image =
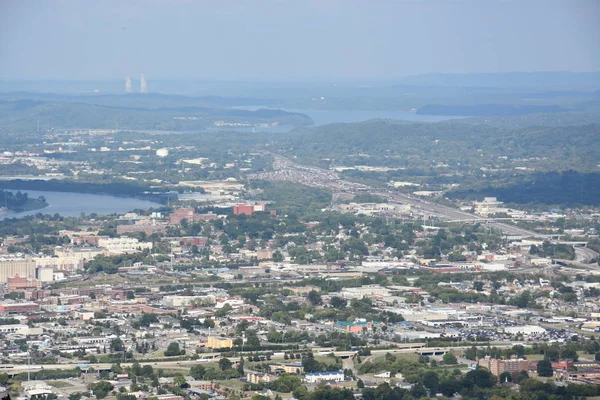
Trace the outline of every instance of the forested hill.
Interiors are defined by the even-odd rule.
[[[580,173],[573,171],[566,171],[562,173],[535,173],[524,179],[515,180],[512,184],[506,184],[502,186],[487,187],[479,190],[467,190],[455,191],[446,193],[447,197],[454,199],[480,200],[484,197],[496,197],[501,201],[508,203],[522,204],[535,203],[565,206],[569,207],[587,205],[600,206],[600,173]]]
[[[191,131],[213,127],[216,121],[225,121],[229,123],[261,124],[266,123],[277,123],[283,125],[304,126],[313,124],[312,120],[304,114],[271,109],[245,110],[231,108],[196,106],[198,105],[182,105],[175,107],[147,108],[147,102],[140,106],[133,102],[126,107],[119,105],[102,105],[71,101],[48,101],[24,98],[13,100],[4,100],[0,99],[0,129],[9,129],[15,131],[35,131],[38,121],[42,129],[55,128],[73,128],[112,129],[116,128],[125,129]]]
[[[431,105],[424,105],[417,110],[417,114],[426,115],[468,116],[505,116],[529,114],[542,113],[550,113],[563,111],[559,105],[523,105],[501,104],[462,105],[439,105],[433,104]]]
[[[436,123],[411,123],[404,121],[372,120],[367,122],[347,124],[334,124],[311,128],[297,129],[279,143],[282,153],[296,156],[304,162],[317,164],[324,158],[335,160],[336,165],[352,165],[357,163],[395,167],[427,166],[444,163],[456,166],[467,164],[473,166],[496,165],[503,161],[506,168],[535,165],[536,170],[566,170],[597,171],[598,157],[600,153],[600,123],[581,126],[528,127],[512,129],[508,123],[504,126],[491,126],[482,121],[473,120],[467,121],[455,120]]]
[[[73,95],[53,93],[21,92],[0,92],[0,102],[12,101],[15,99],[27,99],[41,103],[48,102],[84,103],[94,105],[129,108],[143,108],[147,109],[193,107],[220,108],[226,108],[238,106],[272,107],[274,104],[274,100],[254,98],[240,97],[200,96],[186,96],[170,94],[153,93],[107,94],[83,94]]]

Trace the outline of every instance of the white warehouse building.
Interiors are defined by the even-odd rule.
[[[542,327],[534,325],[522,325],[524,326],[519,326],[505,327],[504,330],[505,333],[514,334],[521,334],[525,335],[536,334],[542,334],[546,332],[546,331],[547,330]]]
[[[105,248],[107,250],[112,253],[116,253],[133,252],[141,251],[145,249],[152,249],[153,245],[152,242],[139,242],[138,239],[125,237],[119,238],[104,238],[99,240],[98,243],[99,247]]]

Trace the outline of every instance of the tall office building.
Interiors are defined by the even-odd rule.
[[[144,74],[141,74],[140,81],[140,93],[148,93],[148,89],[146,80]]]

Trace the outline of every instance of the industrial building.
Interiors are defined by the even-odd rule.
[[[229,348],[233,347],[233,343],[232,339],[228,338],[223,338],[219,337],[209,336],[208,339],[207,343],[207,347],[215,349]]]

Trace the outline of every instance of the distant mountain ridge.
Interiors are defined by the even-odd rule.
[[[482,104],[480,105],[426,105],[421,107],[417,110],[417,114],[424,115],[459,116],[504,116],[543,113],[552,113],[564,111],[559,105],[521,105],[499,104]]]
[[[70,101],[62,100],[63,96],[49,97],[44,95],[31,98],[13,98],[13,96],[0,95],[0,129],[8,129],[30,131],[35,129],[38,122],[43,129],[51,128],[79,128],[102,129],[118,127],[124,129],[191,131],[213,127],[217,121],[225,121],[231,124],[224,127],[240,125],[249,126],[256,124],[273,124],[299,126],[313,125],[312,119],[304,114],[275,109],[262,109],[250,110],[210,105],[195,104],[193,99],[187,104],[183,103],[163,101],[162,96],[152,103],[153,96],[133,96],[129,102],[122,102],[121,99],[130,96],[108,96],[109,99],[116,98],[115,103],[96,104],[92,102],[79,101],[80,97],[66,96]],[[138,103],[135,98],[141,99]]]
[[[583,171],[593,171],[597,169],[597,156],[600,152],[600,143],[597,139],[600,132],[600,124],[594,123],[583,125],[549,126],[522,123],[516,126],[509,117],[505,122],[501,119],[492,125],[486,120],[474,118],[465,120],[453,120],[434,123],[411,122],[388,120],[373,120],[357,123],[340,123],[308,128],[299,128],[286,137],[281,137],[279,147],[306,162],[317,165],[324,159],[334,159],[338,165],[354,165],[358,162],[378,166],[412,168],[417,164],[430,166],[429,159],[458,166],[468,164],[475,168],[496,162],[500,157],[507,156],[511,159],[522,159],[539,156],[536,166],[539,170],[572,169]],[[538,115],[530,117],[534,122],[538,120]],[[510,167],[521,165],[517,163]]]
[[[76,95],[72,94],[50,93],[41,93],[20,91],[18,92],[0,92],[0,101],[33,100],[44,102],[56,101],[57,102],[66,102],[81,103],[105,106],[152,109],[186,107],[190,106],[220,108],[248,106],[263,107],[267,107],[274,104],[274,100],[245,97],[201,96],[189,96],[173,94],[150,93],[144,94],[137,93],[123,94],[84,94]]]
[[[398,80],[399,85],[447,86],[497,87],[600,87],[600,72],[509,72],[507,73],[468,73],[460,74],[432,73],[406,77]]]

